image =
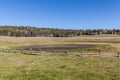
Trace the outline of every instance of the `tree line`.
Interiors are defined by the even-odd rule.
[[[89,30],[91,29],[81,30],[66,29],[61,29],[47,28],[41,28],[26,26],[0,26],[0,36],[7,36],[22,37],[71,37],[85,35],[96,35],[109,34],[116,35],[120,35],[120,29],[114,29],[110,30],[106,29],[95,29]]]

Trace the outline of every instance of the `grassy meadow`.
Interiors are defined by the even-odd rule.
[[[102,58],[97,58],[89,56],[85,57],[69,56],[49,56],[41,55],[43,56],[37,55],[26,55],[26,54],[0,53],[0,80],[120,80],[120,59],[112,57]],[[102,35],[100,36],[90,36],[70,37],[63,37],[59,38],[55,37],[56,38],[50,37],[7,37],[1,36],[0,39],[0,46],[1,50],[3,48],[7,49],[8,48],[16,48],[24,46],[39,45],[44,45],[63,44],[92,44],[96,45],[96,48],[99,48],[107,50],[106,54],[114,54],[116,50],[119,50],[120,48],[120,37],[116,35]],[[73,52],[75,52],[74,49]]]
[[[73,57],[51,56],[36,56],[32,55],[16,54],[6,54],[0,53],[0,80],[119,80],[120,78],[120,60],[116,58],[95,58],[89,57],[83,58],[77,57]]]

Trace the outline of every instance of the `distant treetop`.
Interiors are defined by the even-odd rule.
[[[41,28],[26,26],[0,26],[0,36],[7,36],[22,37],[71,37],[85,35],[96,35],[109,34],[116,35],[120,35],[120,30],[118,29],[108,30],[98,29],[94,29],[90,30],[90,29],[83,30],[79,30],[65,29],[61,29],[47,28]]]

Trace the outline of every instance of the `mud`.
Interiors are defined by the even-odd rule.
[[[64,49],[86,49],[95,47],[95,45],[82,44],[76,45],[78,44],[74,44],[70,45],[48,45],[44,46],[46,45],[43,46],[39,45],[29,46],[21,47],[25,50],[31,50],[29,49],[36,50],[48,50],[55,49],[55,50],[59,49],[63,50]]]

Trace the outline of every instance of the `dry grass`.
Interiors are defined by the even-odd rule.
[[[72,37],[9,37],[1,36],[0,39],[0,48],[16,47],[22,46],[35,45],[41,45],[56,44],[108,44],[112,46],[117,47],[119,50],[120,48],[120,36],[114,35],[110,36],[112,35],[105,36],[107,35],[103,35],[101,36],[88,36]]]

